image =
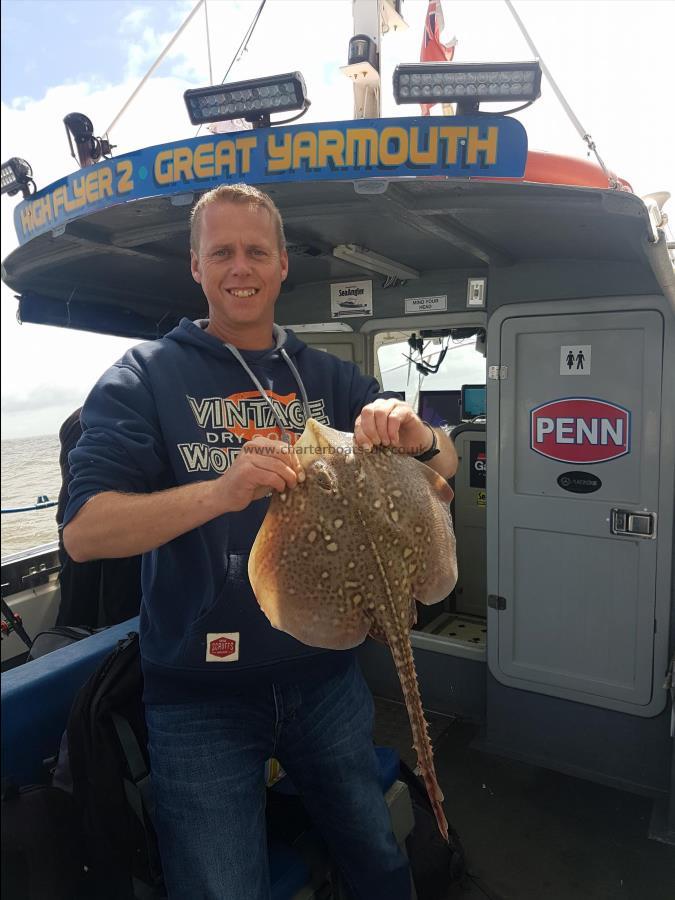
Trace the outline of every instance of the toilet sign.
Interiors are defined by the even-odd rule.
[[[629,411],[613,403],[593,398],[573,397],[549,401],[533,409],[530,414],[530,446],[536,453],[556,461],[578,464],[601,463],[630,453],[630,438],[631,416]]]
[[[565,345],[560,347],[560,375],[587,376],[591,374],[591,345]]]

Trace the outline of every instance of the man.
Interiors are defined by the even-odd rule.
[[[373,702],[351,652],[313,649],[272,628],[259,608],[247,578],[247,557],[265,514],[270,492],[294,489],[305,474],[289,443],[310,415],[343,430],[353,430],[360,447],[388,444],[418,454],[440,450],[428,463],[447,478],[457,469],[456,451],[445,435],[436,433],[399,400],[378,398],[378,384],[351,364],[305,346],[296,336],[274,325],[274,306],[289,269],[281,218],[269,196],[239,184],[204,194],[191,213],[191,268],[208,301],[209,320],[196,323],[185,320],[164,339],[133,348],[100,381],[83,407],[85,434],[70,459],[73,474],[63,539],[74,560],[144,553],[141,647],[157,831],[170,900],[265,900],[270,894],[266,849],[263,766],[274,755],[293,780],[355,898],[365,900],[410,898],[410,877],[406,861],[396,845],[378,779],[372,740]]]

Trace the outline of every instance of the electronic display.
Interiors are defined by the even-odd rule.
[[[470,384],[472,385],[463,385],[461,389],[461,419],[465,421],[469,421],[479,417],[486,417],[486,385]]]
[[[452,390],[421,390],[419,397],[419,416],[433,427],[456,426],[461,422],[461,392]]]

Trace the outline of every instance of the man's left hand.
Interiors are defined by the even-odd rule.
[[[430,427],[420,419],[409,405],[399,399],[379,399],[364,407],[356,421],[354,433],[357,446],[367,450],[379,445],[396,448],[413,455],[423,454],[431,445],[433,437]]]

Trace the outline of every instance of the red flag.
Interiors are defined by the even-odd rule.
[[[443,62],[453,60],[454,50],[457,42],[455,38],[446,44],[441,41],[440,36],[445,26],[442,8],[440,0],[429,0],[420,55],[420,62],[432,62],[436,61]],[[434,103],[420,105],[423,115],[429,115]]]

